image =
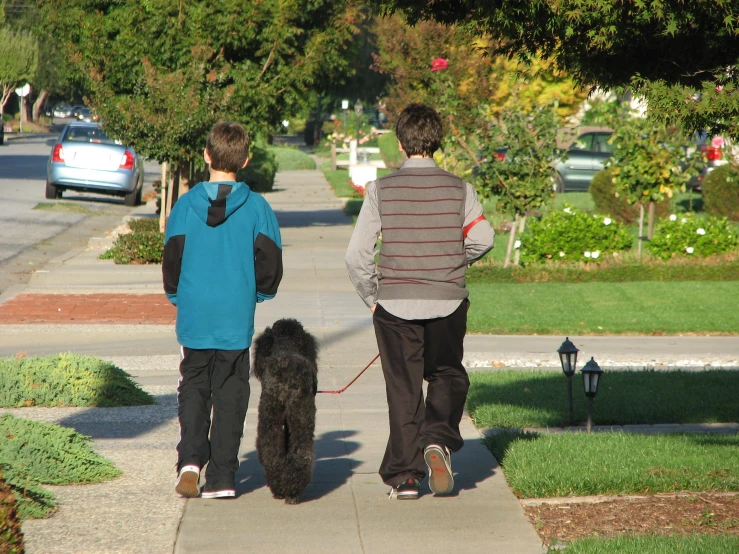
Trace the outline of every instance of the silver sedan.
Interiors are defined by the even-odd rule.
[[[54,145],[47,166],[46,198],[51,199],[61,198],[63,191],[68,189],[114,195],[124,197],[125,206],[135,206],[140,204],[144,177],[143,161],[132,148],[123,145],[107,136],[98,123],[72,122],[67,124],[58,141]]]

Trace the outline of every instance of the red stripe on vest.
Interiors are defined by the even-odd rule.
[[[466,226],[463,229],[463,238],[466,238],[471,228],[481,221],[485,220],[485,216],[484,215],[480,215],[480,216],[471,222]]]

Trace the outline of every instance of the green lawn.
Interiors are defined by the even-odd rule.
[[[594,405],[594,424],[606,425],[739,422],[739,403],[736,398],[739,387],[739,372],[724,370],[696,371],[605,371]],[[560,370],[498,370],[486,372],[470,372],[470,388],[466,405],[478,427],[560,427],[568,425],[566,377]],[[583,425],[586,418],[586,403],[580,371],[573,378],[573,395],[574,425]],[[559,345],[553,340],[552,351]]]
[[[296,170],[312,170],[316,169],[316,164],[312,157],[296,148],[284,146],[280,147],[270,146],[267,150],[276,154],[279,170],[283,171]]]
[[[566,554],[725,554],[739,552],[739,537],[728,535],[709,535],[666,536],[628,536],[604,539],[598,538],[591,538],[574,541],[567,544]],[[557,552],[553,548],[550,552]]]
[[[576,335],[643,334],[737,334],[739,330],[739,313],[734,300],[739,299],[739,282],[655,282],[598,283],[469,284],[471,307],[468,317],[468,332],[492,334],[535,334]]]
[[[516,495],[522,498],[536,498],[595,495],[650,494],[683,491],[703,492],[739,491],[739,435],[682,434],[676,435],[644,435],[616,432],[588,434],[584,433],[540,434],[505,431],[484,439],[485,443],[502,466],[509,484]]]

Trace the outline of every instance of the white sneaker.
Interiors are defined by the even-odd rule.
[[[187,498],[196,498],[200,493],[198,486],[200,471],[200,467],[193,465],[186,465],[181,468],[176,481],[175,491],[180,495]]]
[[[437,495],[445,495],[451,493],[454,486],[454,482],[451,464],[451,452],[446,446],[431,444],[424,449],[424,458],[428,467],[429,477],[429,485],[433,493]]]
[[[204,490],[200,496],[205,499],[222,498],[235,498],[235,489],[222,489],[212,491],[208,490]]]

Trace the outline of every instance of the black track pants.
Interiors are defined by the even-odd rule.
[[[389,413],[390,435],[379,473],[384,482],[391,486],[397,486],[410,476],[421,481],[427,472],[422,450],[430,444],[445,445],[455,452],[462,447],[463,441],[459,429],[469,386],[469,379],[462,363],[467,310],[470,303],[465,299],[456,311],[446,317],[426,320],[404,320],[389,313],[378,303],[373,316],[373,320],[385,379]],[[422,385],[424,380],[428,381],[427,396],[424,403]]]
[[[235,473],[239,466],[238,453],[243,431],[250,393],[249,378],[249,350],[200,350],[183,348],[183,358],[180,365],[180,381],[178,389],[178,414],[181,435],[178,447],[178,470],[185,465],[196,465],[202,468],[209,462],[205,480],[214,487],[233,488]],[[211,407],[213,418],[211,425]]]

